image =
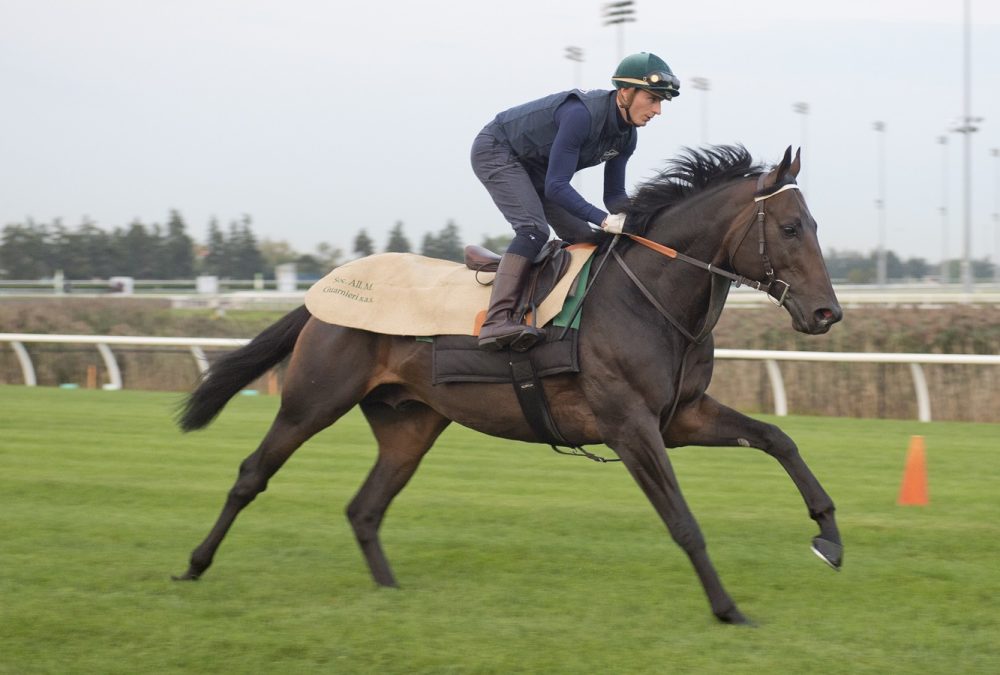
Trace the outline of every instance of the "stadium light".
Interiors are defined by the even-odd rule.
[[[624,58],[624,24],[636,21],[634,6],[634,0],[622,0],[617,2],[610,2],[603,5],[603,17],[605,26],[613,25],[617,25],[618,29],[618,46],[619,60]]]

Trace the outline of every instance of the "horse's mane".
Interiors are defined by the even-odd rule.
[[[658,175],[642,184],[631,199],[631,204],[627,211],[629,224],[626,228],[632,232],[644,234],[651,219],[659,212],[709,188],[752,174],[761,173],[764,169],[762,165],[756,164],[747,149],[741,145],[719,145],[698,149],[684,148],[681,155],[669,161],[667,165]]]

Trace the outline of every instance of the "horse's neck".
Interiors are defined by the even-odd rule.
[[[681,204],[667,211],[653,222],[647,232],[647,238],[666,245],[689,257],[718,266],[726,267],[729,262],[726,250],[727,238],[733,225],[746,207],[745,200],[735,199],[729,189],[739,189],[734,186]],[[717,320],[725,295],[720,293],[713,298],[712,273],[681,260],[654,256],[639,246],[632,246],[626,262],[667,310],[693,334],[699,333],[707,320],[712,324]],[[720,277],[715,284],[723,283],[728,289],[728,282]]]
[[[667,211],[650,225],[647,236],[693,258],[715,264],[729,265],[728,255],[725,249],[730,231],[738,218],[749,202],[733,199],[731,191],[735,186],[715,193],[694,198],[688,203],[682,203]]]

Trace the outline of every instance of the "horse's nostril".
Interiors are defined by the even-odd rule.
[[[816,310],[814,314],[817,321],[821,323],[830,324],[839,321],[840,317],[837,312],[829,308],[823,308]]]

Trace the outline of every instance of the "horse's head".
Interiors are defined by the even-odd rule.
[[[833,289],[817,238],[817,226],[795,181],[801,166],[799,151],[793,159],[789,146],[778,166],[758,179],[752,218],[748,224],[744,219],[735,223],[728,236],[727,246],[732,267],[738,274],[769,285],[768,294],[790,313],[795,330],[810,334],[822,334],[842,318],[842,311]]]

